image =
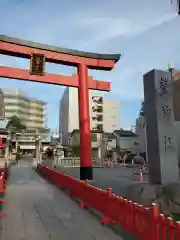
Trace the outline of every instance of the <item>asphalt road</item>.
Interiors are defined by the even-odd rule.
[[[129,195],[128,192],[129,187],[133,184],[137,184],[138,182],[138,175],[132,174],[135,172],[139,172],[139,167],[132,168],[124,167],[120,167],[116,168],[94,168],[93,171],[93,181],[91,181],[91,184],[102,189],[112,188],[114,193],[117,195],[125,197]],[[72,175],[79,179],[80,177],[80,171],[79,167],[58,167],[59,170],[70,175]],[[46,161],[43,163],[50,166],[52,161]],[[144,181],[148,181],[148,176],[144,174]]]

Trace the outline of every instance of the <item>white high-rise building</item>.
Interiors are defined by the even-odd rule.
[[[40,100],[33,99],[28,97],[22,92],[18,89],[2,89],[3,95],[4,95],[5,115],[6,118],[9,118],[15,115],[18,116],[22,123],[23,124],[29,129],[37,129],[45,128],[46,124],[46,103]]]
[[[91,130],[103,130],[104,132],[111,133],[115,130],[119,129],[119,105],[118,101],[110,100],[106,99],[103,95],[99,94],[92,90],[89,91],[90,113],[90,122]],[[66,88],[61,99],[60,104],[59,128],[62,135],[63,143],[66,144],[68,143],[68,138],[69,134],[75,129],[79,129],[79,120],[78,97],[78,92],[77,88],[68,87],[70,88]]]

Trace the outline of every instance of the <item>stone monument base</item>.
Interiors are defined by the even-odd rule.
[[[180,216],[180,182],[176,183],[167,184],[163,186],[161,185],[157,185],[149,183],[144,182],[142,183],[136,183],[129,186],[128,191],[127,197],[133,201],[138,203],[139,204],[147,206],[150,206],[154,200],[155,200],[158,206],[159,212],[162,213],[167,216],[177,215]]]

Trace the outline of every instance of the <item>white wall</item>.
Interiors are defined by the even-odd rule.
[[[64,144],[68,144],[68,133],[69,117],[69,88],[66,88],[64,93],[63,94],[63,95],[60,102],[60,117],[59,115],[60,121],[59,126],[59,130],[62,134],[62,141]]]
[[[75,129],[79,129],[79,113],[78,96],[78,89],[76,88],[71,88],[73,87],[69,88],[69,124],[68,131],[71,132]]]
[[[116,141],[118,141],[118,145],[121,151],[122,150],[129,150],[133,153],[136,154],[137,152],[137,145],[135,145],[135,142],[137,142],[137,137],[119,137],[121,138]]]
[[[114,131],[119,129],[119,105],[117,101],[110,100],[104,99],[103,110],[103,128],[104,132],[114,132]]]
[[[116,139],[108,139],[107,147],[110,149],[115,148],[116,148]]]

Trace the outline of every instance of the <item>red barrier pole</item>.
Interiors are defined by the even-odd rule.
[[[128,222],[129,224],[129,228],[132,234],[133,232],[134,234],[134,225],[133,220],[134,214],[133,216],[134,212],[133,203],[132,201],[128,201],[129,211],[129,218]]]
[[[144,226],[143,233],[144,239],[151,240],[151,222],[150,209],[145,207],[144,210],[144,220],[143,218],[144,222]]]
[[[108,196],[112,196],[112,188],[108,188],[107,190]]]
[[[160,214],[158,217],[158,221],[159,235],[159,240],[166,240],[167,238],[167,224],[166,222],[167,220],[163,214]],[[169,238],[167,239],[169,240]]]
[[[120,208],[121,214],[118,215],[118,222],[121,226],[124,222],[124,210],[123,205],[124,199],[121,197],[117,196],[117,199],[119,203],[119,208],[118,206],[119,210]]]
[[[180,222],[178,222],[180,221],[176,222],[176,239],[180,239]]]
[[[170,240],[174,240],[175,232],[175,227],[174,220],[170,217],[169,216],[167,220],[168,222],[168,238],[166,239]]]
[[[2,192],[3,188],[3,178],[1,174],[0,179],[0,192]]]
[[[124,225],[126,230],[128,231],[129,229],[128,223],[128,219],[129,215],[128,217],[129,213],[128,209],[129,211],[128,206],[128,200],[126,199],[124,199],[124,208],[125,212],[124,219]]]
[[[152,239],[154,240],[158,240],[158,227],[157,223],[158,213],[158,208],[156,203],[153,203],[152,206]]]
[[[88,69],[86,65],[84,64],[80,64],[78,65],[79,85],[78,92],[79,112],[79,117],[80,137],[80,179],[83,180],[87,180],[85,179],[91,180],[93,179],[92,160],[91,140],[90,127],[89,99],[88,80]]]
[[[87,207],[87,204],[83,201],[80,202],[80,207],[83,208]],[[84,181],[85,187],[88,186],[88,180],[87,179]]]
[[[104,225],[106,225],[112,222],[113,222],[111,218],[105,216],[105,218],[104,216],[101,220],[101,223]],[[113,196],[112,195],[112,188],[108,188],[107,191],[108,198],[109,197]]]
[[[3,187],[4,186],[5,180],[5,169],[4,169],[1,174],[3,183]]]
[[[138,204],[136,203],[134,203],[134,231],[136,236],[138,236],[139,232],[139,223],[138,208]]]
[[[136,229],[135,225],[136,213],[136,205],[133,201],[132,204],[132,230],[134,235],[136,235]]]
[[[139,214],[139,229],[138,229],[140,236],[139,234],[140,238],[140,239],[144,239],[144,231],[145,231],[144,227],[146,223],[145,220],[146,219],[145,215],[145,211],[142,205],[138,205],[139,211],[138,210]],[[147,236],[146,237],[147,239]]]

